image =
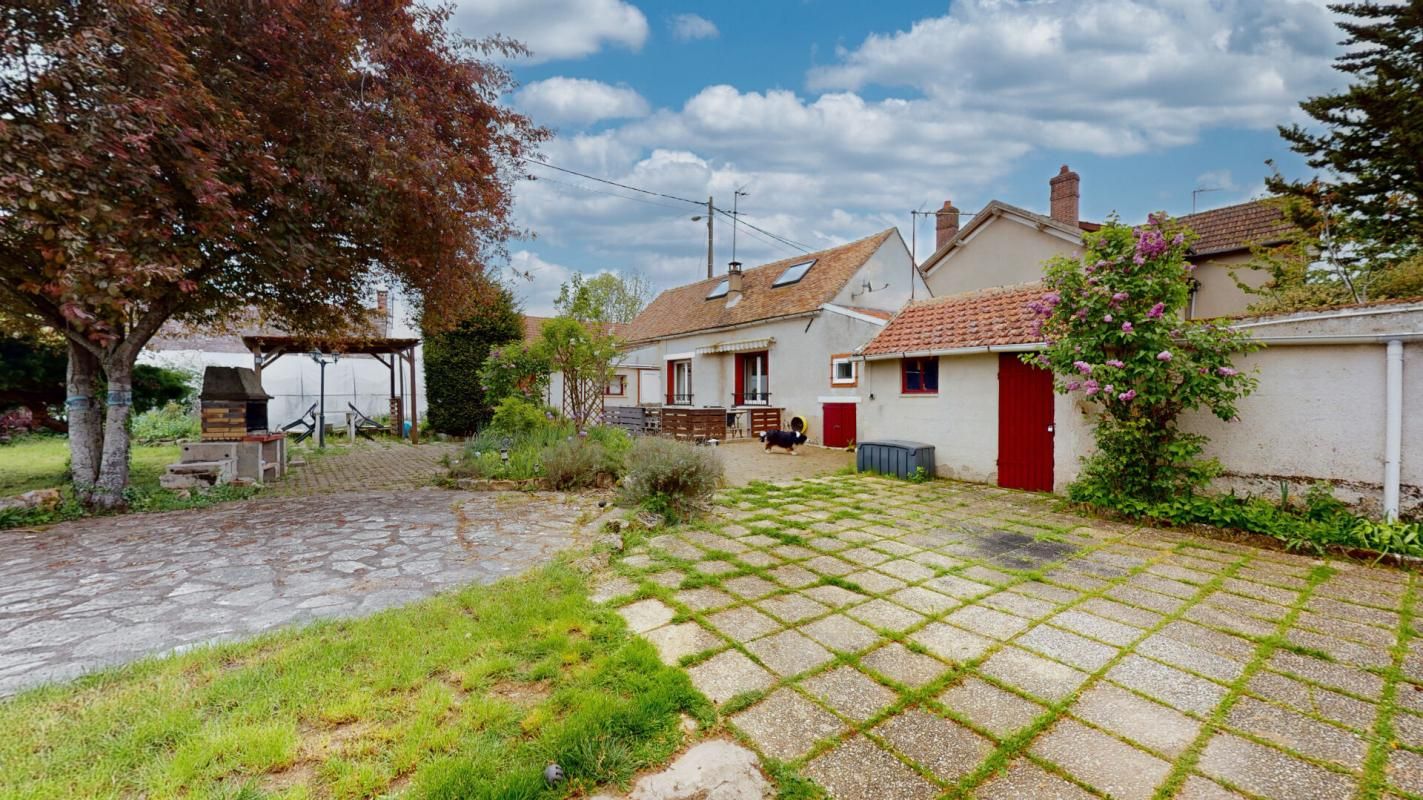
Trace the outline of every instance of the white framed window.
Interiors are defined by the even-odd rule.
[[[609,381],[604,392],[605,396],[625,396],[626,392],[626,376],[622,375],[614,375]]]
[[[669,361],[670,375],[667,405],[690,405],[692,401],[692,363],[690,359]]]
[[[857,366],[849,354],[841,354],[831,356],[831,386],[855,386],[857,382]]]

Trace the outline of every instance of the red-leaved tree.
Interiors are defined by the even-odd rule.
[[[497,37],[472,42],[448,31],[449,11],[402,0],[11,0],[0,7],[0,312],[4,319],[63,332],[69,347],[67,398],[74,486],[86,502],[103,508],[121,504],[127,476],[132,368],[141,349],[168,319],[207,323],[243,308],[256,308],[293,333],[338,333],[361,315],[362,302],[376,283],[393,284],[421,302],[422,324],[432,330],[470,313],[484,266],[511,235],[510,186],[521,175],[517,160],[547,134],[498,102],[511,87],[509,73],[485,59],[492,52],[516,52],[519,45]],[[100,375],[107,379],[107,398],[94,397]]]

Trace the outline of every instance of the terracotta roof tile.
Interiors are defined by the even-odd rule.
[[[667,290],[658,295],[622,333],[627,340],[636,342],[776,318],[810,311],[829,301],[884,242],[897,232],[891,228],[872,236],[838,247],[785,259],[742,271],[742,298],[729,307],[726,298],[706,299],[707,295],[726,275]],[[787,267],[812,259],[816,262],[799,282],[774,289],[772,284]]]
[[[910,303],[898,314],[861,351],[866,356],[949,351],[961,348],[1035,343],[1040,339],[1033,329],[1033,315],[1027,304],[1043,295],[1042,284],[1032,283],[967,292]]]
[[[1279,209],[1263,201],[1252,201],[1244,203],[1183,216],[1177,220],[1198,235],[1191,249],[1192,255],[1201,256],[1248,249],[1253,245],[1265,245],[1278,243],[1287,239],[1295,229],[1293,225],[1284,219]]]

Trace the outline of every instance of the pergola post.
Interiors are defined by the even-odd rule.
[[[410,367],[409,415],[412,424],[411,431],[411,444],[419,445],[419,427],[418,406],[416,382],[416,369],[415,346],[408,349],[408,359]]]

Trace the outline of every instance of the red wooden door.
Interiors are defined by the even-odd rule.
[[[1000,354],[999,375],[999,423],[998,484],[1003,487],[1038,491],[1051,491],[1053,487],[1054,396],[1051,372],[1022,363],[1017,354]]]
[[[826,447],[846,447],[856,441],[856,403],[823,403],[823,409],[824,431],[823,442]]]

